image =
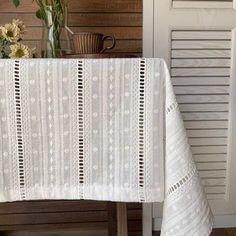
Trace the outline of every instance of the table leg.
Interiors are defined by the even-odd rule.
[[[152,227],[153,229],[152,220],[153,211],[152,213],[153,205],[154,204],[149,203],[144,203],[143,206],[143,236],[152,236]]]
[[[127,213],[127,204],[125,203],[117,203],[117,235],[120,236],[128,236],[128,229],[127,220],[128,222]]]
[[[117,236],[117,204],[114,202],[108,202],[107,206],[108,208],[108,236]]]

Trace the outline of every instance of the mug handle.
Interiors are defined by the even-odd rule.
[[[107,48],[102,49],[101,53],[106,52],[104,51],[110,50],[114,48],[116,44],[116,40],[114,36],[105,36],[101,39],[104,41],[108,39],[111,39],[112,41],[112,45],[107,47]]]

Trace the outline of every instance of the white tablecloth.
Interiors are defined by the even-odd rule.
[[[0,60],[0,202],[23,200],[52,199],[87,199],[132,202],[160,202],[164,201],[164,212],[162,228],[162,235],[187,236],[208,236],[211,230],[212,222],[211,213],[200,182],[187,140],[186,134],[165,63],[160,59],[98,59],[71,60],[32,59],[28,60]]]

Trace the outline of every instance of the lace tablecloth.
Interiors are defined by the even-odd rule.
[[[162,228],[162,235],[187,236],[208,236],[211,230],[212,222],[211,213],[202,188],[200,182],[187,140],[186,134],[165,63],[160,59],[92,59],[74,60],[29,59],[31,60],[0,60],[0,202],[23,200],[54,199],[87,199],[132,202],[160,202],[164,201],[164,214]]]

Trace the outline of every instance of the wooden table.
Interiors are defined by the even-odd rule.
[[[57,229],[63,228],[86,227],[103,227],[104,212],[107,211],[107,223],[109,236],[128,236],[127,215],[127,204],[125,203],[104,202],[86,201],[50,201],[47,200],[43,201],[29,201],[10,203],[0,203],[0,231],[37,230],[58,228]],[[65,55],[64,58],[131,58],[136,57],[135,55],[114,53],[107,53],[103,54],[75,54]],[[98,218],[99,222],[95,223],[93,218]],[[85,222],[85,218],[88,218],[89,223]],[[96,214],[95,209],[100,209]]]
[[[128,236],[128,229],[127,220],[128,222],[127,215],[127,207],[126,203],[116,203],[117,225],[117,235],[120,236]],[[96,59],[113,58],[134,58],[137,56],[129,54],[109,53],[101,53],[99,54],[68,54],[63,56],[66,58],[86,58],[91,59],[98,58]],[[111,225],[110,226],[111,228],[115,228],[115,226]],[[111,215],[110,217],[114,218],[115,217]],[[109,232],[110,232],[113,230],[109,230]],[[109,234],[109,236],[110,236],[110,233]]]

